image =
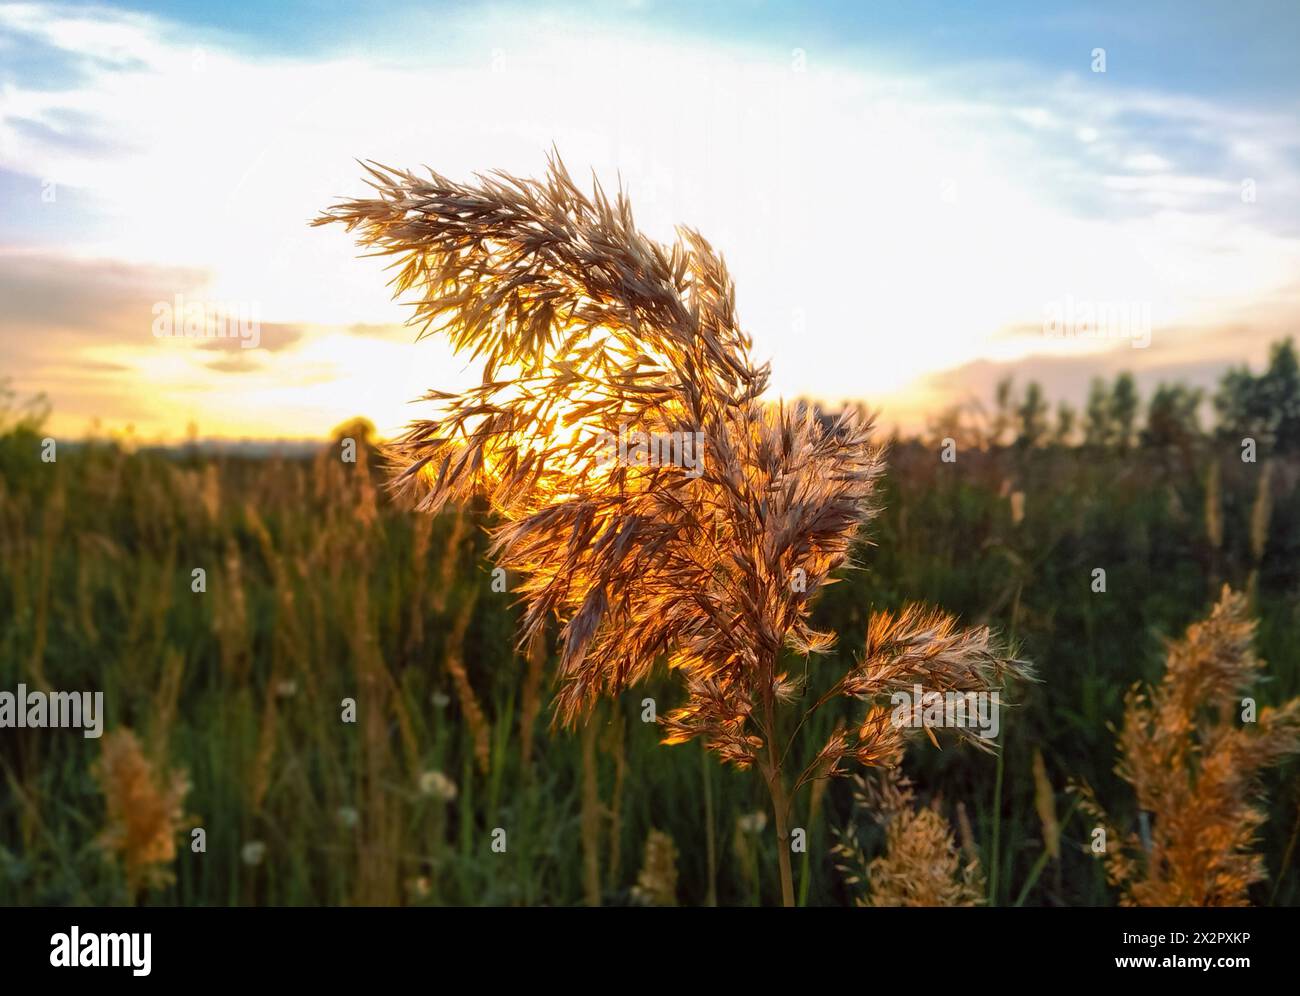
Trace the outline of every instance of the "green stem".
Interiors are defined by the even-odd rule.
[[[777,768],[770,773],[768,784],[774,809],[783,905],[787,907],[795,907],[795,901],[789,845],[787,802],[781,771]]]

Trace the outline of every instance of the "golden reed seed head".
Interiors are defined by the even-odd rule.
[[[159,770],[146,758],[134,733],[124,729],[106,733],[102,739],[102,753],[93,770],[107,804],[106,828],[98,839],[99,845],[119,857],[123,864],[129,892],[134,896],[143,889],[165,886],[173,880],[171,865],[176,856],[176,836],[182,831],[184,798],[189,788],[187,776],[182,772],[167,773]]]
[[[1122,904],[1146,906],[1248,906],[1248,887],[1267,878],[1263,859],[1252,850],[1267,813],[1260,804],[1261,772],[1300,750],[1300,697],[1275,708],[1254,709],[1249,694],[1263,667],[1252,647],[1256,624],[1250,617],[1246,597],[1226,588],[1208,618],[1189,627],[1183,639],[1169,644],[1165,675],[1154,689],[1133,688],[1128,694],[1118,744],[1120,758],[1116,772],[1133,787],[1141,815],[1141,831],[1122,835],[1113,827],[1088,786],[1079,787],[1084,808],[1106,832],[1107,880],[1121,891]]]
[[[875,492],[885,464],[868,416],[852,409],[832,421],[804,406],[763,403],[769,369],[753,360],[735,309],[735,288],[722,258],[699,233],[683,227],[669,246],[638,232],[626,196],[580,191],[555,155],[545,178],[531,181],[496,171],[467,184],[372,164],[366,167],[375,196],[338,203],[314,222],[342,224],[374,253],[392,258],[394,295],[411,292],[412,324],[483,361],[482,383],[457,395],[429,391],[435,416],[414,422],[389,449],[394,489],[428,512],[483,494],[499,519],[489,552],[501,567],[523,579],[517,589],[526,606],[519,644],[527,647],[553,616],[561,622],[556,716],[567,724],[586,714],[601,695],[614,694],[646,677],[661,659],[682,676],[688,701],[660,719],[670,744],[699,737],[725,761],[751,766],[776,735],[772,711],[802,691],[778,666],[783,648],[806,655],[830,650],[836,636],[809,627],[810,600],[848,560],[859,529],[879,511]],[[976,691],[1027,668],[993,649],[987,630],[961,631],[943,614],[909,610],[874,619],[870,653],[834,693],[868,700],[905,683]],[[841,759],[892,764],[903,736],[870,705],[863,725],[837,732],[797,783],[838,772]],[[607,442],[630,429],[649,436],[700,440],[690,464],[609,458]]]
[[[984,900],[984,883],[978,860],[973,854],[964,861],[951,827],[936,806],[917,807],[910,782],[893,768],[867,777],[854,775],[854,811],[867,813],[885,829],[884,852],[868,861],[852,829],[837,832],[838,841],[833,849],[838,869],[845,875],[845,883],[856,890],[855,905],[923,907],[980,905]]]

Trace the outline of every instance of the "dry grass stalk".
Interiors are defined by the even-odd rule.
[[[277,749],[278,729],[278,696],[274,678],[263,693],[263,703],[258,726],[257,744],[250,766],[250,772],[247,782],[248,811],[260,815],[271,781]]]
[[[424,624],[427,587],[425,583],[427,563],[433,528],[433,518],[419,515],[412,523],[411,556],[411,592],[408,616],[408,635],[405,647],[407,653],[412,655],[422,647],[424,640]]]
[[[1221,472],[1218,460],[1214,459],[1210,463],[1206,483],[1205,516],[1207,537],[1212,548],[1217,551],[1222,548],[1224,536],[1224,522],[1222,500],[1222,487]]]
[[[1255,501],[1252,506],[1250,526],[1250,551],[1256,572],[1262,563],[1268,542],[1269,528],[1273,506],[1272,484],[1275,464],[1271,459],[1266,459],[1261,466]]]
[[[1238,725],[1233,717],[1243,708],[1242,698],[1258,679],[1262,664],[1252,650],[1255,627],[1244,596],[1225,589],[1208,619],[1190,626],[1184,638],[1168,646],[1165,676],[1153,690],[1132,689],[1127,696],[1116,772],[1134,788],[1138,808],[1149,816],[1149,832],[1120,835],[1108,822],[1090,789],[1082,786],[1083,806],[1106,830],[1108,880],[1122,890],[1122,904],[1141,906],[1248,906],[1248,888],[1268,877],[1262,857],[1251,850],[1267,813],[1260,804],[1260,773],[1300,750],[1300,697],[1277,708],[1260,708],[1255,722]]]
[[[219,643],[222,672],[236,684],[246,679],[251,657],[248,642],[248,612],[243,581],[243,566],[238,546],[232,537],[227,540],[223,568],[220,573],[220,581],[213,593],[213,610],[212,623]]]
[[[448,596],[454,586],[454,580],[460,563],[461,544],[469,529],[469,520],[463,509],[457,508],[451,513],[451,525],[448,537],[445,542],[443,557],[440,565],[438,582],[433,593],[433,606],[437,612],[445,611]]]
[[[162,665],[155,679],[156,685],[152,698],[151,714],[152,718],[149,733],[149,750],[152,757],[161,759],[166,756],[167,747],[170,742],[178,711],[184,668],[184,656],[173,647],[168,646],[163,655]]]
[[[1060,829],[1055,806],[1055,791],[1047,774],[1045,762],[1040,749],[1036,747],[1033,754],[1033,774],[1035,786],[1035,807],[1042,827],[1044,847],[1050,859],[1055,860],[1059,858],[1060,844],[1059,845]]]
[[[755,363],[735,312],[734,286],[721,258],[701,235],[683,227],[672,246],[653,242],[636,230],[627,198],[580,191],[557,158],[543,182],[494,173],[469,184],[374,165],[367,167],[376,196],[340,203],[316,220],[357,230],[360,243],[393,260],[395,295],[413,291],[413,323],[484,360],[482,384],[458,395],[429,391],[437,417],[415,422],[391,449],[395,488],[430,513],[482,493],[501,520],[489,549],[500,565],[523,577],[523,646],[555,615],[562,623],[556,720],[573,724],[604,694],[614,695],[647,676],[661,658],[683,678],[688,701],[662,718],[668,744],[699,737],[725,761],[759,768],[773,800],[784,902],[794,904],[787,835],[791,787],[783,769],[789,744],[781,722],[803,691],[780,664],[783,649],[803,655],[827,651],[836,638],[808,626],[809,601],[847,560],[858,529],[876,513],[875,488],[884,465],[868,419],[851,410],[828,426],[804,407],[763,404],[769,370]],[[995,650],[985,629],[963,631],[939,612],[910,610],[873,619],[867,657],[811,709],[838,695],[868,700],[917,683],[929,690],[983,690],[1023,667]],[[864,722],[834,735],[793,785],[840,772],[842,762],[894,763],[903,737],[883,709],[870,706]],[[608,440],[627,430],[705,440],[699,465],[610,460]]]
[[[66,510],[66,491],[61,477],[56,477],[55,487],[45,507],[39,547],[39,571],[36,589],[32,647],[27,667],[28,679],[35,688],[47,693],[52,690],[45,674],[44,663],[47,639],[52,576],[57,538],[63,526]]]
[[[97,569],[105,558],[113,555],[112,544],[97,534],[83,533],[77,537],[77,561],[76,594],[77,617],[83,634],[92,645],[98,643],[100,635],[94,621],[95,614],[93,589],[99,573]]]
[[[1273,492],[1274,462],[1271,458],[1265,460],[1261,466],[1255,499],[1252,505],[1249,536],[1252,565],[1247,584],[1247,593],[1252,604],[1256,601],[1260,573],[1268,543],[1269,527],[1273,509]]]
[[[548,657],[545,634],[540,632],[535,634],[528,640],[526,653],[527,669],[521,695],[520,724],[520,766],[526,771],[530,770],[533,747],[533,733],[535,722],[541,708],[541,691],[545,667]]]
[[[174,878],[171,866],[176,856],[176,837],[182,830],[184,798],[190,786],[184,772],[166,772],[147,759],[135,735],[129,729],[107,732],[102,739],[102,755],[92,768],[106,801],[107,811],[106,828],[97,840],[101,847],[118,855],[122,861],[129,894],[133,900],[143,890],[168,885]]]
[[[368,576],[364,573],[359,576],[352,595],[353,619],[348,635],[360,714],[358,723],[361,743],[363,777],[356,790],[359,825],[357,839],[357,875],[354,898],[359,905],[394,905],[400,899],[402,887],[398,857],[401,828],[401,816],[391,792],[389,778],[392,750],[389,731],[390,718],[395,712],[395,691],[391,676],[383,660],[372,617]]]
[[[652,828],[647,836],[643,864],[631,893],[633,901],[642,905],[663,906],[677,906],[677,895],[678,870],[676,865],[677,850],[671,837],[663,831]]]
[[[978,850],[967,810],[964,802],[959,800],[956,805],[957,820],[961,850],[968,862],[978,862]]]
[[[479,593],[476,588],[471,588],[462,597],[453,616],[447,633],[444,651],[444,666],[450,674],[465,721],[472,739],[474,753],[479,769],[486,774],[490,766],[491,723],[479,702],[470,681],[464,658],[465,639]]]
[[[737,816],[732,833],[732,847],[734,858],[752,905],[760,905],[760,879],[757,851],[753,839],[762,834],[768,824],[766,812],[758,812]],[[716,896],[711,904],[716,906]]]

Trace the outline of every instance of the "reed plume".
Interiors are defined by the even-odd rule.
[[[1253,721],[1238,726],[1231,717],[1243,708],[1243,697],[1259,677],[1262,663],[1252,650],[1255,626],[1245,597],[1225,587],[1209,618],[1190,626],[1184,638],[1168,646],[1165,676],[1155,689],[1133,688],[1126,697],[1124,720],[1117,744],[1120,756],[1116,771],[1133,788],[1143,819],[1141,831],[1121,835],[1113,828],[1089,787],[1080,786],[1084,808],[1106,831],[1107,880],[1122,891],[1121,904],[1136,906],[1248,906],[1248,887],[1268,877],[1262,857],[1251,850],[1267,814],[1261,803],[1261,772],[1300,750],[1300,697],[1277,708],[1262,707]]]
[[[832,851],[849,887],[867,887],[854,898],[856,906],[935,907],[982,905],[985,887],[978,859],[967,853],[965,862],[950,825],[935,806],[917,807],[910,782],[893,768],[870,780],[854,775],[854,810],[868,813],[883,826],[885,837],[884,852],[869,861],[852,830],[835,832],[839,840]]]
[[[171,866],[176,856],[176,837],[185,818],[182,812],[183,801],[189,789],[188,777],[182,772],[165,772],[147,758],[133,732],[124,729],[106,733],[102,739],[102,755],[92,768],[106,801],[107,811],[106,827],[97,840],[100,846],[120,857],[125,873],[128,892],[133,901],[142,890],[165,886],[174,880]]]
[[[613,695],[646,677],[660,659],[682,677],[687,701],[660,718],[668,744],[699,738],[724,761],[759,769],[772,798],[784,903],[794,904],[787,832],[792,789],[783,768],[796,724],[784,723],[804,689],[781,665],[781,653],[824,654],[836,638],[809,626],[809,601],[847,561],[857,532],[875,515],[884,452],[872,440],[872,420],[852,410],[825,422],[805,406],[762,403],[769,368],[754,361],[737,316],[733,282],[721,257],[699,233],[683,226],[670,246],[652,241],[637,231],[626,195],[584,194],[555,156],[543,181],[494,172],[468,185],[373,164],[366,167],[375,196],[338,203],[314,224],[341,223],[375,254],[392,258],[394,296],[413,292],[411,323],[483,361],[482,384],[456,395],[429,391],[437,417],[416,421],[390,449],[394,489],[429,514],[482,493],[499,519],[488,553],[521,579],[523,647],[555,616],[561,623],[555,720],[568,725],[587,715],[600,695]],[[952,619],[928,609],[874,617],[864,659],[804,714],[839,696],[868,700],[866,719],[835,732],[792,786],[843,771],[842,763],[895,764],[904,734],[874,700],[899,688],[983,690],[1024,667],[997,651],[986,629],[960,630]],[[646,438],[703,442],[677,460],[653,460],[648,448],[610,450],[630,429]]]

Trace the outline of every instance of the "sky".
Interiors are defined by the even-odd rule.
[[[1049,397],[1081,403],[1091,378],[1130,369],[1147,391],[1163,379],[1212,386],[1228,364],[1263,363],[1269,343],[1296,332],[1300,293],[1300,4],[1287,1],[1014,4],[1010,2],[668,3],[647,0],[618,4],[319,3],[161,2],[103,5],[0,4],[0,375],[22,394],[46,393],[55,434],[132,430],[139,438],[319,438],[350,417],[365,415],[387,436],[420,413],[410,402],[429,389],[457,389],[478,374],[437,340],[417,342],[377,260],[363,258],[342,228],[307,224],[336,199],[365,194],[359,159],[434,170],[459,180],[494,169],[538,176],[553,146],[574,173],[627,189],[642,229],[666,241],[680,222],[698,228],[724,255],[736,281],[739,316],[773,371],[771,396],[866,400],[886,422],[912,430],[946,406],[989,395],[1000,377],[1041,381]],[[205,340],[165,335],[168,319],[195,313],[256,320],[256,335]]]

